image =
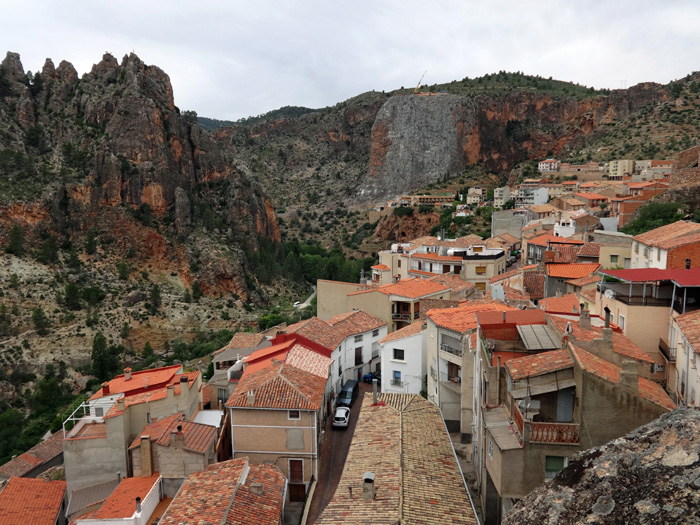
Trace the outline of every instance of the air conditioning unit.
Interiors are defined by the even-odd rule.
[[[529,411],[540,410],[540,400],[533,400],[529,398],[518,400],[518,406],[521,411]]]

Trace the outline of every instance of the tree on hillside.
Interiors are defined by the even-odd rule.
[[[203,294],[199,281],[194,281],[192,284],[192,292],[191,297],[194,302],[198,302],[201,297]]]
[[[70,310],[76,311],[81,309],[81,304],[80,300],[81,296],[80,289],[77,284],[73,283],[68,283],[65,288],[64,305]]]
[[[151,304],[154,309],[158,309],[161,305],[162,301],[160,289],[158,284],[153,284],[150,290],[150,300]]]
[[[118,355],[113,348],[108,347],[106,337],[99,331],[93,339],[92,352],[91,354],[93,374],[101,381],[109,380],[117,372],[119,365]]]
[[[15,223],[12,227],[10,231],[10,237],[8,246],[5,249],[6,252],[20,257],[24,254],[24,235],[22,230],[19,225]]]
[[[43,336],[48,334],[51,326],[50,322],[48,318],[44,312],[41,306],[36,306],[32,311],[32,319],[35,329],[39,335]]]

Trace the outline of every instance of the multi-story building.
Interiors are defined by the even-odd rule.
[[[548,172],[559,171],[560,163],[557,159],[546,159],[538,163],[538,172]]]
[[[608,168],[608,180],[623,180],[623,176],[629,174],[633,173],[635,168],[635,161],[631,159],[625,159],[621,160],[614,160],[609,163]]]
[[[381,366],[382,392],[389,393],[408,393],[419,394],[426,389],[426,341],[427,327],[426,323],[414,323],[406,327],[387,335],[380,340],[381,356]]]
[[[525,181],[519,186],[515,201],[515,205],[518,207],[546,204],[549,198],[549,193],[547,188],[542,186],[539,181],[527,183]]]
[[[691,268],[700,268],[700,224],[687,221],[678,221],[635,236],[632,243],[632,268],[686,268],[688,260]]]
[[[585,192],[574,193],[574,197],[584,203],[586,207],[590,208],[594,208],[601,207],[601,205],[607,205],[609,201],[609,197],[604,196],[597,193]]]
[[[506,202],[508,202],[511,198],[511,189],[507,186],[494,189],[494,208],[503,208]]]
[[[69,492],[112,480],[118,471],[127,476],[132,471],[128,457],[128,448],[143,428],[154,420],[169,416],[176,412],[182,412],[187,420],[198,410],[201,375],[198,371],[183,373],[182,364],[168,367],[132,372],[130,368],[125,369],[125,374],[103,383],[102,388],[86,402],[80,405],[64,423],[64,437],[63,446],[66,481]]]
[[[507,267],[506,262],[506,252],[502,247],[490,248],[485,244],[475,244],[471,246],[464,252],[454,252],[462,256],[463,264],[462,271],[460,275],[460,279],[474,283],[477,291],[485,292],[489,290],[491,278],[505,272]]]
[[[250,356],[261,357],[247,366],[236,389],[226,403],[230,428],[233,460],[247,457],[252,464],[275,464],[289,481],[289,501],[296,502],[305,500],[312,479],[318,479],[322,424],[326,416],[328,375],[331,362],[330,357],[296,344],[288,353],[284,361],[268,357],[269,349],[260,350]]]
[[[700,351],[700,309],[695,309],[672,319],[672,324],[670,328],[670,345],[669,350],[673,349],[669,372],[669,378],[667,389],[678,404],[685,406],[700,406],[700,376],[697,364],[699,360],[697,356]],[[668,352],[670,357],[672,352]]]
[[[481,203],[485,200],[486,195],[486,191],[479,187],[472,187],[468,189],[466,200],[467,205],[477,205]]]

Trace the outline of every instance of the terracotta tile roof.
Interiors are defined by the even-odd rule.
[[[398,340],[418,334],[428,328],[420,322],[415,322],[407,326],[391,333],[386,336],[379,341],[380,344],[383,344]]]
[[[573,355],[578,362],[582,369],[604,380],[614,384],[619,384],[619,376],[621,368],[575,345],[571,345],[571,350]],[[660,385],[646,378],[638,377],[638,384],[639,396],[670,411],[676,408],[675,404],[669,397]]]
[[[557,208],[551,205],[547,204],[544,204],[540,205],[530,205],[525,207],[537,213],[548,213],[546,212],[552,213],[558,210]]]
[[[209,465],[205,470],[191,474],[185,481],[160,521],[160,525],[181,525],[222,524],[234,525],[254,523],[264,525],[276,525],[280,523],[284,497],[285,479],[277,466],[268,464],[258,465],[250,465],[247,458],[241,458]],[[261,484],[260,495],[251,489],[252,484]]]
[[[584,182],[580,184],[580,187],[583,188],[591,188],[600,186],[599,182],[591,181],[589,182]]]
[[[503,233],[493,237],[494,240],[498,240],[504,242],[508,244],[516,244],[520,242],[520,239],[519,239],[511,234],[507,233]]]
[[[555,254],[554,262],[559,263],[575,263],[579,254],[579,246],[569,246],[565,245],[563,246],[557,246],[554,248]]]
[[[541,271],[527,271],[523,273],[523,285],[526,291],[532,300],[538,300],[543,298],[544,294],[544,288],[545,274]]]
[[[583,286],[588,284],[600,282],[601,278],[600,276],[594,274],[586,277],[578,278],[580,279],[569,280],[568,283],[577,286]]]
[[[377,292],[387,295],[395,295],[407,298],[415,299],[447,291],[448,288],[436,282],[430,280],[414,278],[415,279],[406,279],[394,284],[381,285],[370,290],[355,292],[348,295],[354,295]]]
[[[598,263],[585,263],[563,264],[546,264],[546,269],[548,277],[554,277],[568,279],[577,279],[588,276],[597,271],[600,266]]]
[[[495,283],[502,280],[515,276],[521,273],[521,269],[513,269],[502,274],[494,276],[488,280],[491,283]]]
[[[383,264],[379,264],[371,266],[372,269],[375,269],[381,271],[390,271],[390,269],[387,265]]]
[[[226,406],[237,408],[270,408],[312,410],[318,410],[321,406],[327,379],[296,368],[284,363],[278,362],[267,367],[252,372],[247,368],[243,374],[236,388],[227,401]],[[254,403],[251,407],[247,403],[247,394],[250,390],[254,393]]]
[[[529,240],[528,243],[529,244],[545,247],[547,246],[547,241],[549,241],[550,245],[561,244],[570,244],[583,245],[584,241],[580,240],[576,240],[559,236],[554,235],[549,233],[546,233]]]
[[[674,248],[681,246],[700,244],[700,231],[695,233],[690,233],[683,236],[668,239],[664,241],[659,242],[657,245],[659,248],[668,250]]]
[[[113,395],[119,393],[123,393],[128,396],[160,388],[165,386],[171,382],[175,375],[182,371],[182,365],[172,365],[172,366],[133,372],[130,379],[126,380],[123,374],[116,377],[108,382],[109,388],[109,394],[104,394],[102,389],[98,390],[90,399],[92,400],[101,398],[103,395]]]
[[[288,365],[303,371],[308,372],[324,379],[328,379],[328,370],[331,363],[332,359],[321,354],[300,344],[295,344],[290,350],[286,357],[285,362]]]
[[[651,364],[655,361],[627,337],[620,333],[613,331],[612,335],[613,347],[613,351],[621,355],[632,358],[639,361]],[[588,341],[602,338],[602,328],[592,326],[590,330],[581,329],[578,322],[571,320],[571,326],[573,330],[573,340]],[[560,336],[562,336],[570,319],[563,318],[553,313],[550,318],[559,332]]]
[[[602,195],[596,193],[586,192],[580,192],[574,194],[575,196],[580,197],[587,200],[607,200],[608,198]]]
[[[176,414],[150,424],[143,429],[134,441],[129,448],[132,449],[140,446],[141,436],[149,436],[150,440],[161,446],[170,447],[170,433],[177,432],[178,426],[181,426],[184,440],[184,449],[201,454],[206,454],[215,443],[217,436],[217,432],[216,427],[189,421],[186,421],[183,413],[176,413]]]
[[[505,285],[503,286],[504,294],[504,298],[506,302],[511,301],[529,301],[530,297],[528,293],[518,289]]]
[[[387,322],[362,310],[356,310],[332,317],[328,322],[335,330],[345,338],[356,335],[365,333],[387,326]]]
[[[8,480],[0,495],[0,524],[53,525],[56,521],[62,504],[66,489],[66,481],[54,481],[48,482],[41,479],[13,477]]]
[[[201,396],[203,405],[208,405],[211,401],[211,392],[210,385],[208,384],[202,384],[200,387]]]
[[[514,310],[516,309],[500,302],[492,301],[485,304],[475,304],[469,302],[459,308],[437,309],[428,311],[426,315],[437,326],[459,333],[463,333],[468,330],[477,328],[476,313],[484,311],[505,311]]]
[[[695,352],[696,353],[700,353],[700,310],[696,310],[679,316],[674,319],[674,320]]]
[[[136,497],[140,497],[142,502],[152,490],[158,490],[160,475],[156,473],[152,476],[148,477],[140,476],[123,479],[101,507],[95,514],[93,519],[102,519],[104,520],[122,518],[131,518],[136,511]]]
[[[332,326],[328,323],[316,317],[313,317],[291,325],[286,328],[286,333],[296,333],[329,349],[334,350],[341,344],[345,337],[340,331]]]
[[[596,294],[598,292],[594,289],[590,290],[589,290],[581,292],[580,293],[581,296],[589,300],[590,303],[594,304],[596,301]]]
[[[592,242],[593,243],[586,243],[578,250],[578,255],[582,257],[599,257],[601,244]]]
[[[228,344],[226,348],[255,348],[267,338],[262,333],[237,332],[232,338]]]
[[[694,234],[700,232],[700,224],[687,221],[678,221],[635,236],[634,235],[633,240],[649,246],[656,246],[661,243],[667,243],[673,239],[678,239],[678,246],[684,244],[683,237],[689,234]]]
[[[452,446],[437,406],[414,394],[383,394],[379,395],[380,404],[372,407],[372,395],[365,396],[339,484],[332,499],[316,522],[318,525],[384,523],[476,524],[476,520]],[[363,474],[369,471],[375,474],[376,497],[373,501],[365,501],[362,496]]]
[[[517,380],[542,375],[572,367],[573,363],[569,354],[568,350],[555,350],[509,360],[505,364],[506,369],[513,380]]]
[[[579,302],[577,296],[573,294],[567,294],[560,297],[552,297],[539,300],[539,307],[547,312],[566,313],[564,314],[579,313]]]
[[[527,265],[520,268],[522,270],[531,270],[536,269],[538,265],[536,264],[530,264],[532,265]]]
[[[6,463],[0,467],[0,476],[9,478],[15,476],[19,477],[23,476],[41,464],[52,460],[63,453],[62,445],[63,437],[63,432],[56,432],[48,439],[39,443],[24,453]]]
[[[440,274],[427,279],[436,282],[450,288],[453,294],[458,294],[464,290],[470,290],[475,288],[475,284],[461,279],[456,275],[450,274]]]

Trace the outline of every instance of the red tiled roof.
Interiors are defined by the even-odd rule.
[[[544,297],[544,286],[545,276],[544,272],[538,271],[527,271],[523,273],[523,285],[526,291],[532,300],[538,300]]]
[[[319,353],[300,344],[295,344],[288,353],[284,361],[288,365],[322,378],[327,380],[328,374],[328,369],[332,361],[330,357],[319,354]]]
[[[483,328],[496,328],[500,325],[504,324],[504,312],[505,314],[505,324],[516,325],[525,325],[546,324],[546,314],[540,310],[532,309],[523,310],[515,309],[511,309],[505,312],[488,310],[489,311],[481,311],[476,313],[478,324]]]
[[[651,364],[655,361],[627,337],[617,332],[612,331],[613,351],[621,355],[632,358],[636,360]],[[602,328],[592,326],[590,330],[581,329],[578,322],[571,320],[571,325],[573,332],[573,340],[590,341],[594,339],[602,338]],[[566,329],[567,323],[570,320],[554,314],[549,316],[559,332],[561,337]]]
[[[109,388],[109,394],[104,394],[102,389],[98,390],[90,399],[92,400],[101,398],[103,395],[113,395],[119,393],[123,393],[128,396],[165,387],[182,369],[182,365],[174,365],[166,367],[139,371],[131,373],[131,379],[126,380],[124,375],[120,375],[108,382]]]
[[[94,516],[94,519],[99,519],[104,520],[122,518],[131,518],[136,511],[136,498],[140,497],[142,502],[153,489],[158,490],[157,486],[160,478],[160,474],[156,473],[149,477],[140,476],[123,479]]]
[[[596,275],[590,275],[590,276],[579,278],[581,279],[569,280],[568,283],[577,286],[583,286],[587,284],[596,283],[602,279]]]
[[[54,481],[48,482],[41,479],[12,477],[0,492],[0,524],[54,525],[56,521],[62,504],[66,489],[66,481]]]
[[[696,353],[700,353],[700,310],[696,310],[677,317],[674,320]]]
[[[548,277],[554,277],[568,279],[577,279],[588,276],[597,271],[600,265],[596,263],[585,263],[563,264],[546,264],[546,269]]]
[[[237,332],[225,348],[255,348],[266,339],[265,335],[259,333]]]
[[[355,292],[348,295],[355,295],[375,292],[379,292],[386,295],[396,295],[402,297],[415,299],[447,291],[448,288],[436,282],[430,280],[414,278],[416,279],[406,279],[394,284],[381,285],[370,290]]]
[[[422,322],[415,322],[407,326],[391,333],[386,336],[379,341],[380,344],[383,344],[415,335],[426,329]]]
[[[600,244],[592,242],[593,243],[586,243],[578,250],[578,255],[584,257],[599,257],[600,251]]]
[[[502,274],[491,277],[489,280],[490,283],[495,283],[502,280],[512,277],[521,273],[521,269],[513,269]]]
[[[390,271],[390,269],[387,265],[383,264],[379,264],[371,266],[372,269],[375,269],[381,271]]]
[[[439,309],[430,310],[426,313],[427,317],[431,320],[438,326],[459,333],[463,333],[468,330],[477,328],[476,313],[482,311],[505,311],[514,310],[516,309],[500,302],[493,301],[485,304],[479,304],[467,303],[463,306],[457,308]]]
[[[475,284],[461,279],[456,275],[450,274],[439,274],[427,279],[439,283],[451,289],[451,290],[455,295],[466,289],[471,289],[475,287]]]
[[[517,380],[542,375],[572,367],[573,363],[569,354],[568,350],[555,350],[510,360],[505,363],[505,367],[513,380]]]
[[[576,358],[582,369],[613,384],[619,384],[619,376],[621,368],[575,345],[571,345],[573,355]],[[674,410],[676,406],[660,385],[646,378],[638,377],[638,386],[639,396],[653,403],[663,407],[669,410]]]
[[[532,270],[537,268],[537,264],[530,264],[532,265],[527,265],[520,268],[522,270]]]
[[[584,192],[574,193],[575,196],[580,197],[587,200],[607,200],[608,198],[602,195],[596,193]],[[585,186],[581,185],[582,189]]]
[[[552,312],[566,314],[575,313],[579,313],[579,303],[575,294],[567,294],[560,297],[552,297],[539,300],[539,307],[547,312]]]
[[[554,248],[555,254],[554,262],[559,263],[575,263],[579,254],[579,247],[574,245],[567,245],[563,246],[557,246]]]
[[[333,327],[328,323],[316,317],[312,317],[291,325],[286,328],[286,333],[296,333],[327,348],[332,351],[336,349],[341,344],[345,337],[339,330]]]
[[[330,325],[342,335],[344,339],[348,337],[372,331],[388,325],[387,322],[362,310],[357,310],[337,315],[328,320],[328,324]]]
[[[280,523],[284,499],[285,479],[278,467],[270,464],[250,465],[247,458],[240,458],[209,465],[205,470],[191,474],[185,481],[160,521],[160,525],[200,525],[205,523],[234,525],[254,523],[264,525],[276,525]],[[253,484],[260,486],[260,494],[250,488]]]
[[[284,363],[277,362],[267,367],[255,371],[245,370],[236,388],[226,403],[227,407],[242,408],[270,408],[312,410],[318,410],[322,402],[327,379],[296,368]],[[252,406],[247,405],[247,394],[250,390],[254,393],[254,402]]]
[[[181,426],[184,442],[184,449],[202,454],[205,454],[214,444],[217,437],[217,432],[215,427],[208,425],[186,421],[183,413],[177,413],[173,415],[151,423],[144,428],[133,442],[129,448],[132,449],[140,446],[141,436],[149,436],[151,441],[155,441],[158,445],[170,447],[170,434],[178,431],[178,426]]]
[[[46,440],[39,443],[24,453],[11,460],[0,467],[0,475],[8,478],[14,476],[19,477],[23,476],[41,464],[52,460],[62,453],[63,432],[56,432]]]
[[[668,244],[673,239],[678,239],[676,246],[685,244],[683,237],[687,235],[700,232],[700,224],[687,221],[678,221],[635,236],[632,239],[649,246],[656,246],[661,243]]]

